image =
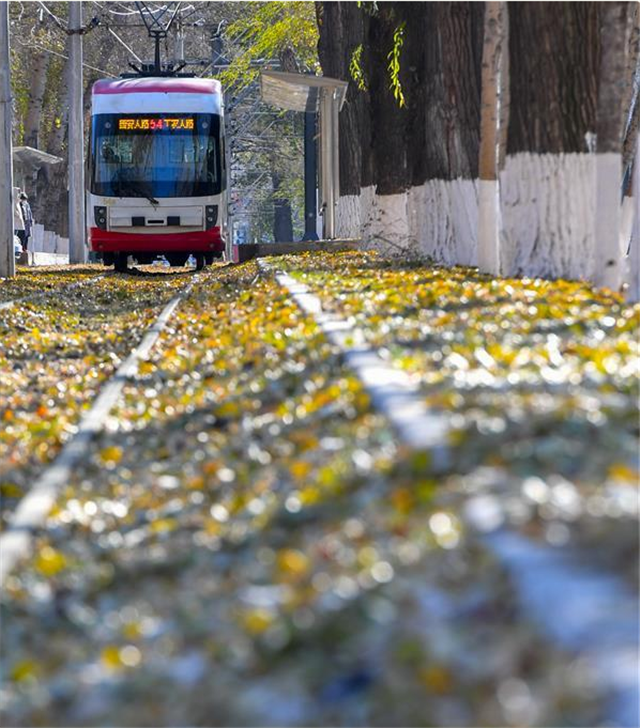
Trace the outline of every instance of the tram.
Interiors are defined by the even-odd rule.
[[[142,265],[164,255],[171,266],[183,266],[192,255],[198,269],[222,256],[227,236],[227,167],[221,82],[211,79],[151,76],[99,80],[93,85],[88,178],[89,247],[101,256],[105,265],[113,265],[117,271],[126,271],[129,255]]]

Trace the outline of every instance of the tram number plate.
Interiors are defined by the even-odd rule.
[[[146,117],[142,118],[120,118],[118,121],[118,129],[122,131],[136,131],[141,130],[156,131],[168,129],[169,130],[176,130],[180,129],[189,130],[194,130],[194,119],[181,117]]]

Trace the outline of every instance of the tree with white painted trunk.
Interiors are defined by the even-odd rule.
[[[630,302],[636,302],[640,301],[640,164],[635,164],[633,174],[634,202],[633,231],[629,255],[629,268],[630,272],[629,281],[629,285],[627,291],[627,300]],[[636,142],[636,159],[640,159],[640,136],[638,136]]]
[[[409,195],[410,225],[422,253],[445,265],[477,265],[478,197],[478,175],[480,131],[481,75],[484,19],[484,3],[452,3],[425,3],[424,30],[420,40],[424,47],[424,126],[422,134],[423,141],[412,139],[411,155],[423,155],[421,179],[415,174]]]
[[[361,236],[361,189],[372,185],[370,146],[370,125],[366,79],[363,66],[365,27],[369,16],[354,2],[318,2],[316,6],[317,20],[320,31],[318,52],[325,76],[349,81],[345,103],[340,114],[339,156],[340,160],[340,195],[336,211],[336,233],[339,237],[356,238]]]
[[[639,95],[640,91],[640,4],[634,3],[629,7],[627,29],[627,56],[625,74],[625,92],[623,100],[623,123],[624,129],[622,149],[623,193],[621,212],[620,235],[620,248],[624,257],[629,249],[633,227],[635,186],[632,181],[640,115]],[[629,260],[625,258],[624,276],[628,278],[634,272],[629,270]]]
[[[597,76],[600,53],[598,16],[600,3],[578,2],[509,3],[509,59],[510,105],[505,166],[500,175],[502,230],[501,262],[503,274],[558,278],[587,278],[591,276],[593,265],[595,187],[594,182],[594,155],[590,153],[589,141],[596,131]]]
[[[369,92],[369,110],[371,117],[371,150],[375,181],[375,201],[372,208],[362,221],[365,240],[380,249],[391,252],[407,248],[409,243],[409,234],[407,216],[407,191],[409,183],[405,129],[408,113],[404,91],[399,76],[399,58],[406,40],[406,21],[401,16],[401,8],[399,3],[380,3],[370,19],[368,29],[367,73]]]
[[[341,115],[341,197],[338,207],[339,234],[360,235],[367,240],[377,240],[376,247],[397,251],[411,249],[445,263],[474,264],[476,259],[477,229],[477,193],[483,5],[479,3],[431,3],[420,2],[363,4],[326,2],[317,5],[320,30],[319,54],[324,74],[351,81],[349,94]]]
[[[622,102],[625,94],[626,38],[628,2],[611,2],[602,4],[600,11],[601,56],[599,74],[597,116],[596,195],[594,281],[597,285],[616,290],[620,288],[623,277],[623,252],[620,246],[620,192],[623,173],[622,166]]]
[[[496,275],[500,274],[500,198],[498,177],[502,114],[502,94],[504,86],[503,73],[503,56],[508,56],[506,47],[508,15],[506,2],[487,2],[485,12],[482,72],[481,133],[479,169],[479,218],[478,241],[478,264],[480,271]]]

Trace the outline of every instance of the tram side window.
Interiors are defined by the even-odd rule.
[[[218,157],[218,139],[214,137],[209,137],[207,153],[207,180],[211,182],[218,182],[218,177],[219,162]]]

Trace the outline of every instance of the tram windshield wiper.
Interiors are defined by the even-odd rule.
[[[138,193],[149,201],[152,205],[157,206],[159,203],[159,201],[150,195],[147,194],[142,187],[142,185],[139,185],[134,182],[130,180],[119,180],[119,187],[121,194],[127,190]]]
[[[145,192],[141,185],[139,185],[133,182],[129,181],[127,184],[130,190],[139,193],[144,197],[151,202],[152,205],[156,206],[159,204],[158,200],[153,197]]]
[[[147,200],[148,199],[152,205],[157,206],[159,203],[159,201],[153,197],[145,194],[143,193]]]

